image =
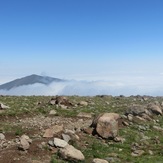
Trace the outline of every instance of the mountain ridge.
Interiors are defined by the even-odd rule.
[[[65,81],[65,80],[57,78],[46,76],[44,76],[33,74],[25,77],[24,77],[16,79],[6,83],[0,85],[0,90],[10,90],[10,89],[25,85],[30,85],[38,83],[46,85],[52,84],[50,83],[55,82],[61,82]]]

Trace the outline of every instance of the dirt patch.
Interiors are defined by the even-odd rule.
[[[47,145],[49,140],[51,139],[47,138],[43,138],[42,136],[44,132],[44,130],[54,125],[63,125],[65,129],[74,130],[80,130],[80,129],[85,127],[89,127],[91,123],[91,119],[83,118],[85,119],[79,118],[69,118],[56,116],[54,117],[48,116],[44,116],[36,115],[38,116],[28,117],[30,116],[24,117],[26,116],[12,117],[12,118],[4,116],[2,121],[12,126],[12,130],[7,132],[5,132],[5,139],[6,143],[11,142],[9,141],[13,142],[11,146],[10,143],[7,147],[3,147],[0,151],[0,162],[7,163],[31,163],[35,160],[46,163],[50,163],[51,157],[54,151],[52,151],[48,148],[46,146]],[[26,134],[27,135],[32,139],[32,143],[30,146],[29,150],[25,151],[22,151],[18,150],[18,145],[16,141],[22,134]],[[45,143],[45,147],[41,144]]]

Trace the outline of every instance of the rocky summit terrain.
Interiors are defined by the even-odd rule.
[[[139,163],[162,163],[163,161],[163,106],[163,97],[137,96],[129,96],[131,97],[119,96],[115,97],[102,95],[104,96],[85,97],[73,96],[66,97],[62,96],[56,96],[52,97],[48,96],[0,96],[0,162],[5,163],[67,163],[71,162],[84,163]]]

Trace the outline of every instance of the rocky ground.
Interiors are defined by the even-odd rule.
[[[67,97],[61,96],[50,97],[46,96],[18,96],[0,96],[0,162],[5,163],[66,163],[70,162],[97,163],[109,163],[113,162],[128,163],[163,163],[163,116],[163,97],[137,96],[132,96],[128,97],[120,96],[116,97],[108,96],[82,97],[76,96]]]

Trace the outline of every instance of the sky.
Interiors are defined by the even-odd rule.
[[[6,0],[0,2],[0,84],[32,74],[45,75],[66,79],[70,79],[92,81],[105,81],[119,83],[130,86],[145,87],[151,88],[157,93],[155,89],[161,87],[163,82],[163,20],[163,1],[161,0],[73,0]]]

